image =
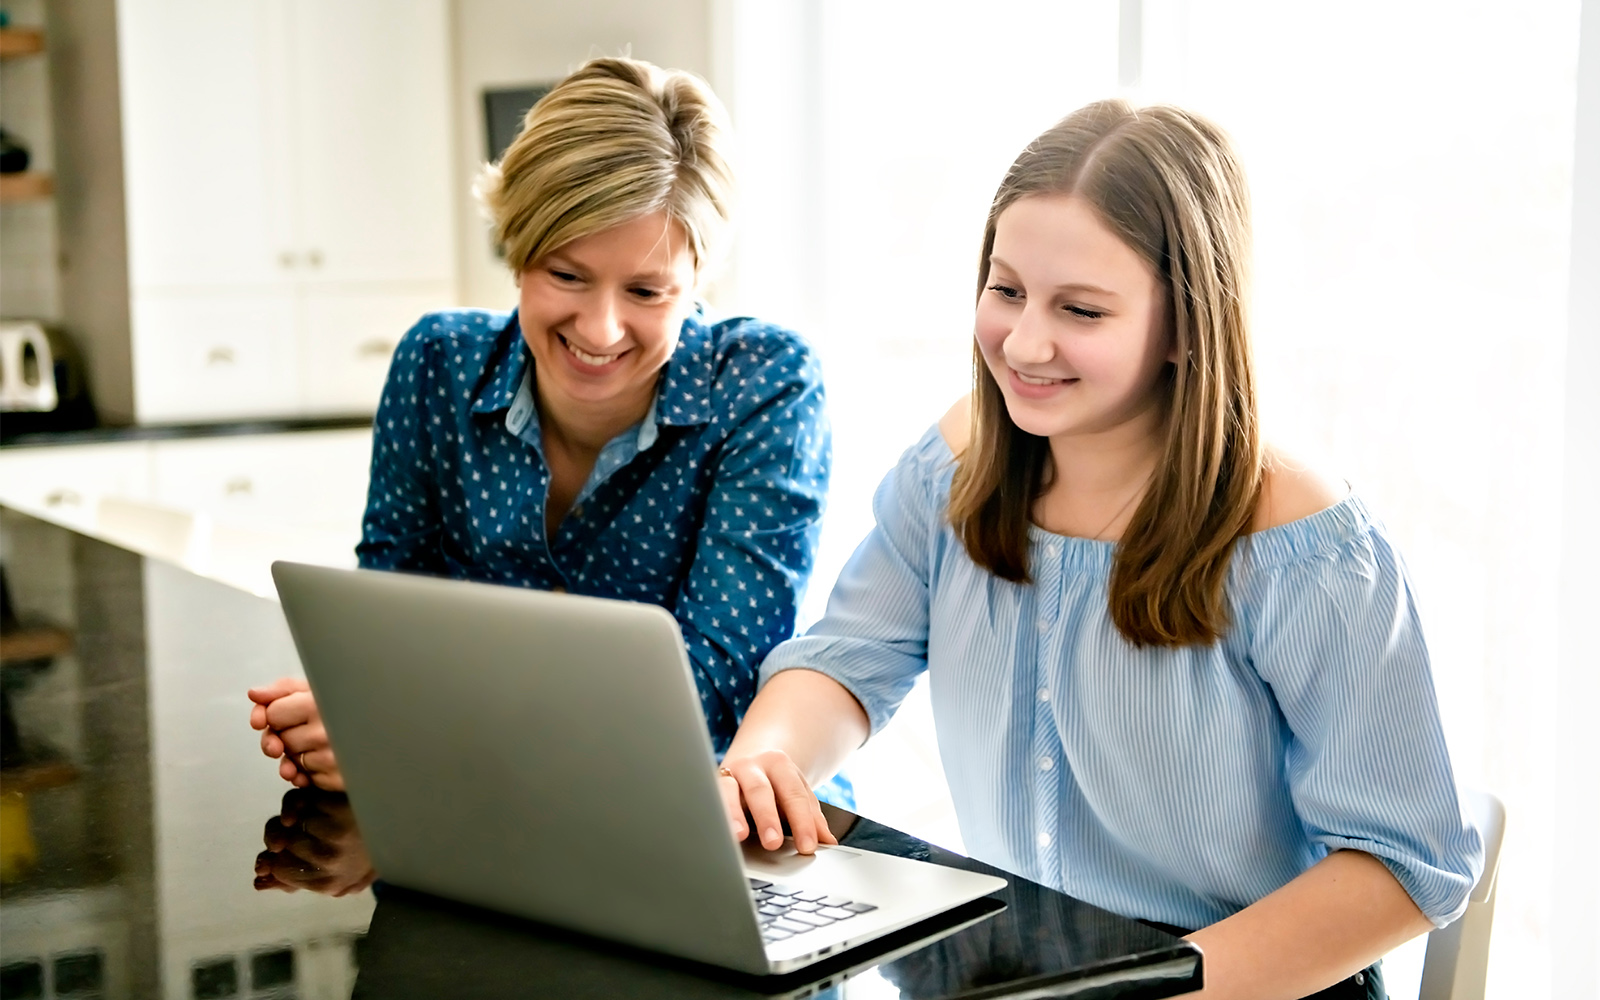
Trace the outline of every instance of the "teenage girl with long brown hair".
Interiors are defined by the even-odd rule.
[[[1224,133],[1192,113],[1108,101],[1082,108],[1027,146],[999,186],[984,234],[975,324],[975,391],[904,455],[874,497],[876,526],[838,579],[824,620],[767,657],[761,689],[724,760],[722,784],[734,832],[777,846],[782,815],[803,852],[831,839],[810,788],[887,721],[920,672],[927,669],[939,743],[965,843],[974,856],[1123,914],[1180,929],[1205,949],[1206,998],[1383,997],[1375,961],[1403,941],[1459,916],[1483,863],[1480,837],[1464,818],[1438,716],[1427,651],[1405,571],[1386,529],[1342,483],[1317,477],[1261,442],[1247,316],[1250,211],[1243,173]]]

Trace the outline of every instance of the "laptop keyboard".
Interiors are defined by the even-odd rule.
[[[831,896],[824,892],[769,882],[752,878],[749,883],[757,908],[761,932],[766,943],[781,941],[798,934],[837,923],[876,909],[874,905]]]

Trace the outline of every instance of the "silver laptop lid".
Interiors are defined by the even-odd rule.
[[[393,883],[668,953],[759,974],[769,969],[737,849],[729,833],[714,776],[714,759],[677,623],[658,606],[371,571],[342,570],[279,562],[272,569],[288,622],[332,740],[376,868]]]

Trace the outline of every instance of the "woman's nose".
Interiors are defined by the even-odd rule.
[[[580,309],[576,317],[577,334],[584,343],[580,345],[597,353],[603,353],[603,349],[615,344],[623,339],[624,333],[620,311],[610,296],[597,296]]]

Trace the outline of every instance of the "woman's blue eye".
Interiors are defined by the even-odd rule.
[[[995,292],[1008,299],[1017,299],[1020,295],[1019,290],[999,283],[989,286],[989,290]]]

